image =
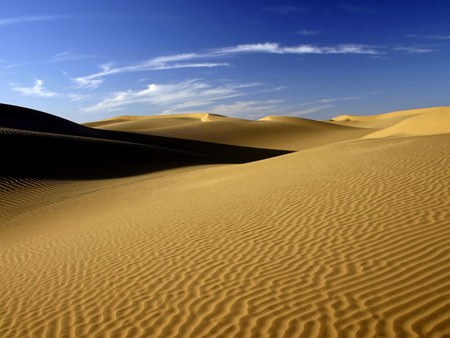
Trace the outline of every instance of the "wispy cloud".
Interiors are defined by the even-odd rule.
[[[48,90],[44,87],[44,81],[42,80],[36,79],[33,86],[30,87],[13,85],[12,90],[19,93],[23,95],[39,97],[53,97],[59,95],[58,93],[52,92]]]
[[[300,116],[309,114],[321,111],[329,108],[333,108],[335,106],[331,105],[319,105],[321,106],[317,106],[300,110],[297,110],[288,114],[288,115],[293,116]]]
[[[277,43],[265,42],[267,43],[245,44],[219,49],[214,52],[217,54],[226,54],[249,53],[261,53],[284,54],[379,54],[380,52],[373,46],[354,44],[344,44],[333,46],[316,46],[307,44],[294,46],[283,46]]]
[[[35,65],[50,64],[80,60],[94,58],[99,57],[92,54],[77,54],[70,52],[61,52],[49,57],[46,59],[18,62],[6,65],[1,68],[10,69],[19,67],[27,65]]]
[[[36,97],[41,98],[45,98],[60,97],[69,99],[72,102],[80,101],[85,99],[89,97],[89,95],[77,93],[69,92],[54,92],[47,89],[44,85],[44,81],[37,78],[32,86],[23,86],[15,84],[11,84],[11,90],[18,93],[22,95]]]
[[[47,62],[52,63],[64,62],[69,61],[73,61],[87,59],[94,58],[98,56],[91,54],[76,54],[72,52],[65,51],[56,54],[52,56],[51,57]]]
[[[86,88],[93,89],[97,88],[103,83],[103,79],[97,79],[96,77],[92,77],[93,75],[97,75],[98,74],[94,74],[89,76],[83,77],[74,78],[73,80],[75,83],[77,88]]]
[[[450,40],[450,35],[430,35],[412,34],[407,34],[406,37],[411,38],[417,39],[436,40]]]
[[[353,96],[347,96],[349,97],[333,98],[324,98],[317,101],[315,102],[320,103],[330,103],[338,101],[346,101],[355,100],[359,99],[359,97]]]
[[[89,88],[96,89],[103,81],[103,77],[115,74],[124,73],[157,70],[162,70],[186,68],[209,68],[223,66],[227,66],[229,63],[205,62],[196,62],[180,63],[181,61],[185,61],[204,57],[206,56],[193,53],[189,54],[182,54],[167,56],[157,57],[137,64],[119,67],[114,67],[109,64],[101,65],[101,71],[87,76],[74,78],[73,80],[78,88]]]
[[[409,54],[419,54],[430,53],[436,51],[436,49],[427,48],[415,46],[397,46],[399,47],[395,47],[394,50],[402,52]]]
[[[211,105],[216,102],[227,99],[243,95],[246,88],[251,88],[259,84],[241,84],[231,83],[219,85],[215,85],[195,79],[172,84],[150,84],[145,88],[141,90],[131,90],[115,92],[108,97],[96,104],[82,109],[87,113],[101,112],[103,111],[108,112],[116,110],[120,108],[134,104],[144,104],[153,105],[165,113],[171,113],[193,109],[200,109]]]
[[[269,114],[277,114],[280,110],[280,105],[285,101],[277,99],[278,100],[259,100],[239,101],[228,104],[219,104],[214,106],[207,111],[211,112],[211,113],[229,116],[245,116],[249,118],[258,118],[266,116]]]
[[[309,36],[318,35],[319,33],[320,32],[316,31],[304,29],[305,30],[302,30],[295,33],[301,35],[305,36]]]
[[[128,108],[133,104],[139,103],[156,107],[163,114],[185,113],[200,110],[222,115],[258,119],[268,115],[279,114],[291,116],[298,116],[310,114],[327,109],[346,101],[360,99],[354,96],[331,98],[325,98],[293,105],[288,103],[283,99],[251,100],[241,100],[235,101],[231,99],[261,92],[262,91],[246,91],[247,88],[258,87],[259,83],[246,83],[242,84],[230,83],[226,85],[215,86],[198,80],[189,80],[177,84],[165,85],[149,85],[146,89],[139,91],[128,91],[115,93],[108,98],[93,106],[85,108],[84,112],[111,112]]]
[[[63,16],[23,16],[21,17],[0,18],[0,26],[5,26],[29,22],[50,21],[58,20],[64,18]]]
[[[267,43],[245,44],[215,49],[202,53],[187,53],[156,57],[139,63],[119,67],[115,67],[111,64],[100,65],[101,71],[86,76],[76,77],[73,80],[77,88],[89,88],[94,89],[101,85],[104,77],[116,74],[125,73],[147,71],[187,68],[208,68],[226,66],[230,64],[226,62],[206,62],[206,59],[213,59],[224,58],[235,54],[256,53],[287,54],[366,54],[375,55],[380,53],[375,47],[366,45],[352,44],[345,44],[333,46],[298,45],[294,46],[283,46],[277,43],[265,42]]]
[[[298,109],[295,111],[302,113],[302,114],[306,114],[310,112],[315,112],[317,107],[322,107],[321,109],[332,107],[331,103],[335,103],[333,104],[339,103],[345,101],[357,100],[361,98],[357,96],[348,96],[344,97],[328,97],[315,100],[311,101],[303,102],[298,104],[293,108],[312,106],[314,107],[298,110]]]
[[[11,63],[13,64],[8,64],[2,67],[4,69],[12,69],[18,67],[22,65],[21,63]]]
[[[72,93],[70,93],[66,94],[68,98],[69,98],[71,102],[74,102],[82,100],[90,96],[88,95]]]

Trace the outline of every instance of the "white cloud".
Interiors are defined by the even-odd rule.
[[[37,60],[20,62],[12,64],[9,64],[3,67],[5,69],[10,69],[26,65],[33,65],[50,64],[63,62],[80,60],[98,57],[96,55],[84,54],[75,54],[71,52],[60,52],[46,59]]]
[[[145,89],[139,90],[131,90],[116,92],[105,99],[94,105],[84,108],[83,111],[87,113],[107,111],[109,112],[121,107],[128,106],[134,104],[144,104],[155,105],[165,113],[173,113],[195,108],[197,109],[206,107],[218,101],[243,95],[242,89],[249,88],[257,84],[236,84],[214,85],[198,80],[188,80],[180,83],[170,84],[150,84]]]
[[[12,90],[27,96],[46,97],[53,97],[59,95],[58,93],[52,92],[44,88],[44,84],[43,80],[36,79],[33,86],[29,87],[18,86],[14,86],[13,85]]]
[[[309,114],[317,112],[326,109],[334,107],[331,105],[323,105],[321,106],[317,106],[301,110],[298,110],[294,112],[288,114],[288,115],[293,116],[300,116]]]
[[[278,43],[273,43],[265,42],[267,43],[247,44],[243,44],[235,46],[218,49],[213,52],[216,54],[226,54],[249,53],[276,53],[281,54]]]
[[[21,63],[12,63],[14,64],[9,64],[2,67],[4,69],[12,69],[18,67],[22,65]]]
[[[328,109],[347,101],[360,99],[355,96],[320,98],[314,101],[305,102],[298,104],[293,104],[281,99],[252,99],[248,100],[238,99],[244,96],[261,93],[266,88],[251,89],[262,85],[258,83],[235,83],[225,80],[213,83],[197,79],[177,83],[161,84],[150,84],[141,89],[121,91],[110,94],[100,101],[81,110],[85,113],[110,113],[120,110],[141,109],[143,105],[146,110],[166,114],[170,114],[206,111],[216,114],[256,119],[269,115],[278,114],[294,116],[306,115]],[[272,87],[270,93],[274,93]]]
[[[150,64],[164,64],[170,62],[184,61],[189,60],[196,59],[208,56],[204,54],[190,53],[181,53],[183,54],[178,54],[166,56],[156,57],[150,60]]]
[[[62,93],[64,92],[59,93],[50,91],[44,87],[44,80],[36,79],[33,86],[28,87],[24,86],[15,85],[13,84],[11,89],[14,91],[19,93],[23,95],[44,98],[56,97],[55,96],[68,98],[72,102],[79,101],[84,99],[88,97],[88,95],[76,93]]]
[[[73,79],[73,80],[75,83],[77,88],[85,88],[94,89],[99,87],[103,82],[103,80],[101,79],[96,79],[95,77],[91,78],[91,76],[86,76],[88,77],[81,77]]]
[[[71,54],[71,52],[70,52],[64,51],[66,52],[61,52],[54,55],[53,57],[63,57]]]
[[[349,97],[337,98],[324,98],[314,102],[315,103],[329,103],[339,101],[344,101],[355,100],[359,99],[359,97],[353,96],[347,96]]]
[[[254,118],[263,117],[269,114],[273,114],[280,110],[280,104],[284,102],[284,100],[252,100],[250,101],[238,101],[233,103],[227,104],[220,104],[215,106],[208,110],[211,113],[229,116],[244,116]]]
[[[73,80],[77,88],[87,88],[96,89],[103,81],[103,77],[121,73],[188,68],[211,68],[215,67],[228,66],[230,63],[222,62],[191,62],[194,60],[202,59],[223,58],[235,54],[252,53],[291,54],[378,54],[381,53],[372,46],[353,44],[347,44],[323,47],[310,45],[282,46],[277,43],[265,42],[267,43],[245,44],[211,50],[203,54],[195,53],[187,53],[156,57],[143,62],[120,67],[115,67],[110,64],[100,66],[102,71],[85,76],[74,78]]]
[[[75,53],[65,51],[65,52],[58,53],[52,56],[48,61],[50,63],[55,63],[60,62],[71,61],[87,59],[96,57],[95,55],[85,54],[73,54]]]
[[[110,64],[101,66],[102,71],[86,76],[73,79],[78,88],[90,88],[95,89],[103,82],[102,77],[120,73],[124,73],[157,70],[162,70],[186,68],[209,68],[223,66],[227,66],[229,63],[216,63],[210,62],[198,63],[200,62],[192,63],[176,63],[174,62],[190,60],[196,58],[206,57],[206,55],[200,55],[193,53],[189,54],[180,54],[169,56],[158,57],[139,63],[132,65],[120,67],[114,67]]]
[[[319,102],[322,103],[329,103],[334,102],[338,99],[334,98],[323,98],[325,99],[320,99]]]
[[[2,18],[0,18],[0,26],[5,26],[22,23],[29,22],[47,21],[51,21],[56,20],[64,18],[60,16],[24,16],[22,17]]]
[[[299,110],[298,109],[286,114],[292,116],[299,116],[306,115],[318,112],[327,109],[332,108],[341,103],[345,101],[351,101],[360,99],[360,97],[354,96],[345,96],[347,97],[324,98],[313,101],[306,102],[296,105],[296,107],[306,107]],[[371,92],[367,95],[371,95],[377,92]],[[305,108],[310,105],[312,107]]]
[[[397,46],[399,47],[395,47],[394,50],[404,52],[408,54],[419,54],[428,53],[436,51],[435,49],[426,48],[414,46]]]
[[[305,44],[304,45],[290,46],[282,46],[277,43],[273,43],[265,42],[267,43],[249,44],[244,44],[231,47],[228,47],[216,50],[215,53],[220,54],[254,53],[292,54],[380,54],[374,47],[365,45],[353,44],[345,44],[333,46],[324,46],[324,47]]]
[[[73,93],[68,93],[67,96],[70,100],[72,102],[74,102],[82,100],[88,97],[88,95],[79,94]]]

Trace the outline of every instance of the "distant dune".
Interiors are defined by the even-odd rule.
[[[436,337],[450,337],[450,107],[419,109],[372,116],[340,116],[326,122],[292,117],[270,116],[255,122],[204,113],[142,117],[126,116],[80,125],[44,113],[6,105],[0,105],[0,139],[4,149],[0,179],[0,337]]]
[[[269,116],[258,121],[239,119],[204,113],[196,114],[181,114],[169,116],[164,115],[147,117],[135,116],[123,116],[98,122],[88,123],[86,125],[108,130],[135,132],[142,134],[155,135],[185,139],[236,145],[241,146],[288,150],[299,150],[332,142],[341,141],[357,138],[369,134],[371,130],[349,127],[325,122],[293,117]]]

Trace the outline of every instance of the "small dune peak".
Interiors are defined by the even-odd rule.
[[[203,113],[201,119],[202,122],[208,122],[220,120],[229,119],[228,117],[222,115],[209,113]]]
[[[330,120],[332,121],[339,122],[346,122],[353,121],[355,117],[356,116],[350,115],[340,115],[338,116],[334,117]]]
[[[286,123],[296,123],[296,124],[300,123],[304,123],[311,120],[293,116],[274,115],[270,115],[263,118],[259,119],[259,121],[268,121]]]
[[[211,121],[210,115],[209,113],[206,113],[202,114],[202,115],[200,119],[203,122],[207,122]]]

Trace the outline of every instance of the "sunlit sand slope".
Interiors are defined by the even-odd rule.
[[[365,136],[364,138],[371,138],[394,137],[407,136],[428,135],[443,134],[450,133],[450,107],[447,108],[431,109],[421,114],[410,117],[389,127]]]
[[[418,115],[424,115],[423,119],[429,119],[425,117],[425,115],[436,114],[448,114],[450,111],[450,107],[446,106],[442,107],[426,108],[407,110],[399,111],[375,115],[362,115],[358,116],[354,115],[342,115],[332,118],[330,122],[336,124],[361,128],[384,129],[392,126],[402,121]],[[430,121],[432,121],[432,117],[430,115]]]
[[[2,220],[0,234],[0,337],[444,337],[450,335],[450,156],[450,135],[358,140],[332,144],[252,163],[162,172],[130,178],[100,181],[53,183],[52,189],[65,197],[26,212],[26,182],[19,195],[7,192],[2,195],[12,204],[22,205],[22,213]],[[46,194],[38,194],[39,184],[32,191],[45,202]]]

